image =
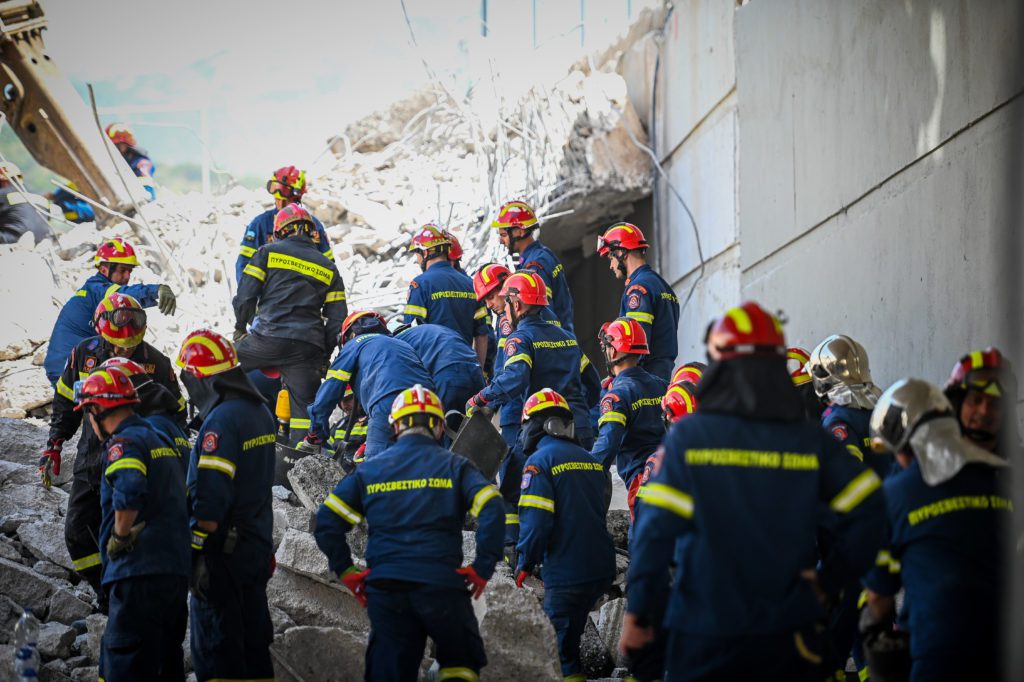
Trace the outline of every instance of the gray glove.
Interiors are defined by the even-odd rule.
[[[158,308],[161,313],[167,315],[172,315],[176,310],[176,298],[173,292],[169,286],[165,284],[160,284],[158,290],[157,296],[158,302]]]
[[[145,521],[132,526],[127,536],[119,536],[112,530],[106,546],[107,554],[109,558],[115,558],[119,555],[125,552],[132,552],[134,549],[134,543],[146,525]]]
[[[232,337],[233,343],[237,345],[241,341],[248,336],[248,332],[244,329],[238,329],[236,328],[233,332]]]

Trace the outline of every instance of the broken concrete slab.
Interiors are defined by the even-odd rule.
[[[92,604],[79,598],[73,592],[64,588],[59,588],[50,596],[48,618],[50,620],[70,625],[76,621],[87,618],[92,612]]]
[[[60,521],[33,521],[22,524],[18,527],[17,535],[24,548],[38,559],[52,562],[68,570],[75,570],[67,549],[64,537],[64,522]]]
[[[293,627],[296,625],[293,620],[289,617],[287,613],[276,607],[269,607],[269,611],[275,635],[280,634]]]
[[[40,654],[44,659],[55,658],[65,658],[71,655],[71,647],[77,636],[74,629],[66,625],[51,621],[43,624],[40,629],[38,648]]]
[[[614,660],[606,645],[602,639],[592,618],[588,616],[580,646],[580,654],[583,671],[588,679],[600,678],[610,676],[615,666]]]
[[[319,549],[312,534],[299,531],[290,528],[285,531],[284,537],[276,553],[276,560],[279,569],[284,569],[319,580],[329,581],[331,577],[326,556]]]
[[[623,619],[626,606],[626,598],[620,598],[608,602],[600,608],[599,617],[596,624],[598,633],[606,648],[615,660],[617,665],[625,664],[618,652],[618,646],[621,635]]]
[[[285,527],[305,532],[312,532],[314,525],[314,513],[302,506],[298,506],[298,501],[296,497],[289,492],[290,497],[295,499],[295,503],[275,497],[273,501],[273,508],[275,513],[280,512],[284,517],[285,523]]]
[[[19,529],[22,523],[40,521],[51,523],[59,521],[66,511],[68,494],[59,488],[44,489],[41,485],[8,484],[0,488],[0,520],[6,533],[10,527]]]
[[[267,586],[268,604],[283,610],[297,625],[335,626],[354,631],[368,631],[369,623],[365,610],[358,603],[353,596],[336,583],[325,583],[285,570],[277,570]]]
[[[291,628],[276,637],[270,649],[275,663],[275,672],[278,682],[360,682],[364,677],[364,657],[368,638],[365,630],[356,631],[333,627],[300,626]]]
[[[98,666],[91,666],[89,667],[82,667],[75,669],[71,672],[71,678],[73,682],[98,682],[99,677]]]
[[[55,580],[68,581],[70,576],[69,571],[49,561],[41,560],[36,562],[32,566],[33,570],[45,576]]]
[[[25,608],[32,608],[39,618],[45,617],[47,610],[50,596],[60,587],[59,583],[36,572],[27,566],[4,559],[0,559],[0,594],[7,595],[21,606]]]
[[[101,649],[101,639],[106,627],[107,620],[107,616],[102,614],[91,614],[86,618],[87,632],[87,638],[86,643],[81,652],[84,655],[88,656],[91,661],[98,663]]]
[[[308,456],[299,460],[287,474],[288,479],[294,493],[303,507],[315,514],[322,503],[345,474],[339,464],[330,459],[314,456]]]
[[[479,625],[489,663],[482,675],[488,680],[513,682],[519,680],[562,680],[554,629],[536,598],[528,591],[517,588],[510,578],[501,573],[496,573],[489,582],[484,594],[486,610]]]

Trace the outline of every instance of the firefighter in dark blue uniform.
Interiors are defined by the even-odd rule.
[[[953,408],[937,387],[916,379],[904,379],[891,386],[881,397],[871,417],[871,432],[876,447],[895,453],[901,470],[885,481],[888,520],[887,537],[874,566],[865,578],[869,610],[876,621],[884,621],[893,615],[895,595],[902,585],[905,589],[904,612],[910,635],[910,682],[1005,679],[1001,673],[1005,594],[1003,589],[1006,561],[1013,548],[1009,543],[1013,506],[1007,461],[962,437]],[[867,635],[865,647],[872,666],[872,680],[879,665],[873,657],[872,634]]]
[[[306,189],[306,180],[305,173],[294,166],[286,166],[276,170],[266,186],[267,190],[274,198],[274,206],[255,217],[246,227],[235,266],[236,282],[241,283],[244,269],[256,253],[258,249],[272,240],[275,216],[281,209],[291,204],[300,204]],[[314,230],[310,235],[312,242],[328,261],[334,262],[333,252],[328,238],[322,224],[316,217],[311,215]]]
[[[365,450],[365,444],[368,428],[368,418],[361,408],[357,410],[354,390],[350,384],[345,387],[344,392],[338,406],[343,411],[343,417],[334,426],[328,442],[342,461],[354,461],[358,452],[360,461]]]
[[[156,185],[154,177],[156,168],[154,164],[146,151],[138,146],[136,138],[132,130],[123,123],[112,123],[107,126],[105,131],[134,174],[138,178],[149,196],[150,200],[154,200],[156,196]]]
[[[753,669],[773,680],[820,680],[821,634],[814,625],[824,616],[821,600],[835,595],[850,575],[862,575],[876,555],[884,521],[884,500],[878,475],[854,459],[816,425],[807,422],[786,368],[785,344],[780,321],[752,302],[718,318],[709,329],[708,354],[713,363],[701,380],[697,413],[675,423],[663,443],[652,480],[640,490],[627,587],[628,603],[620,647],[628,653],[653,639],[653,624],[662,621],[669,632],[665,680],[737,679],[749,677]],[[823,501],[838,518],[835,527],[841,540],[815,570],[817,511]],[[676,582],[669,588],[669,565],[677,563]]]
[[[414,320],[446,326],[454,330],[476,354],[478,363],[482,364],[486,361],[488,316],[485,306],[476,300],[472,279],[467,275],[454,267],[448,257],[451,241],[440,229],[428,223],[413,237],[409,250],[415,252],[417,261],[423,272],[411,281],[408,297],[404,310],[404,323],[411,324]]]
[[[646,251],[649,245],[639,228],[629,223],[619,223],[607,229],[598,241],[598,252],[600,256],[609,258],[609,266],[618,278],[625,280],[625,288],[620,305],[619,316],[634,319],[642,325],[647,337],[650,353],[642,359],[640,366],[668,382],[671,377],[678,349],[677,335],[680,313],[679,301],[669,284],[646,263]]]
[[[139,400],[128,376],[117,367],[96,370],[81,384],[77,409],[86,413],[92,429],[103,438],[103,473],[101,487],[102,521],[98,533],[103,569],[102,584],[110,596],[109,615],[101,644],[99,676],[108,681],[184,679],[182,643],[186,628],[187,610],[186,603],[189,568],[187,519],[183,468],[179,461],[180,453],[133,411]]]
[[[314,399],[330,354],[334,347],[347,312],[346,294],[342,278],[333,262],[318,252],[310,239],[313,232],[311,217],[300,205],[290,204],[280,211],[275,219],[275,241],[260,248],[244,269],[244,275],[233,303],[235,312],[235,338],[239,360],[246,371],[273,367],[280,371],[283,384],[288,388],[290,412],[290,430],[296,434],[309,429],[307,407]],[[251,334],[245,329],[251,321]]]
[[[498,230],[501,243],[507,248],[510,256],[519,255],[517,270],[527,270],[539,274],[545,284],[547,297],[553,311],[561,323],[562,328],[569,333],[574,333],[574,304],[563,266],[553,252],[534,237],[534,231],[539,228],[538,220],[532,208],[522,201],[509,201],[499,209],[497,218],[492,222],[491,227]]]
[[[143,370],[169,391],[176,406],[175,418],[183,421],[185,405],[169,359],[143,340],[146,328],[146,315],[140,304],[129,296],[116,292],[101,301],[95,314],[99,336],[86,339],[75,346],[61,376],[58,380],[53,400],[49,437],[39,463],[44,485],[50,485],[50,473],[59,474],[63,444],[82,425],[74,467],[74,473],[65,522],[65,541],[75,569],[95,589],[101,611],[106,609],[106,596],[100,581],[100,553],[97,545],[100,523],[100,492],[102,469],[102,452],[101,441],[88,423],[83,423],[81,413],[74,410],[74,387],[110,358],[116,356],[127,357],[142,366]]]
[[[957,414],[964,436],[979,446],[1012,461],[1016,453],[1020,452],[1021,445],[1013,410],[1017,402],[1017,380],[1009,360],[996,347],[989,347],[982,350],[973,351],[962,356],[954,367],[943,389]]]
[[[432,379],[413,348],[405,342],[390,336],[384,319],[379,314],[368,311],[356,311],[345,319],[340,336],[341,348],[309,408],[312,423],[309,434],[299,448],[314,452],[329,436],[329,417],[344,394],[346,386],[351,385],[361,408],[368,416],[365,457],[369,458],[386,448],[391,437],[389,423],[390,405],[397,395],[412,382],[433,389]]]
[[[118,292],[133,297],[144,307],[158,306],[161,313],[169,315],[174,313],[177,305],[172,291],[168,285],[127,285],[133,269],[140,264],[131,245],[118,237],[105,242],[98,247],[94,262],[99,272],[88,278],[62,308],[54,325],[44,362],[47,377],[54,386],[64,369],[71,351],[81,341],[95,335],[93,316],[97,307],[106,296]]]
[[[667,382],[645,370],[639,363],[648,352],[647,338],[641,324],[632,318],[620,318],[602,326],[599,338],[610,373],[614,379],[601,401],[598,437],[591,454],[607,469],[614,461],[619,476],[627,488],[627,505],[633,519],[636,495],[640,487],[644,464],[657,448],[665,433],[661,404],[667,389]]]
[[[434,641],[441,679],[478,680],[487,659],[469,597],[480,597],[501,555],[503,512],[499,493],[469,461],[442,448],[437,442],[443,433],[443,407],[434,392],[417,385],[398,394],[391,408],[390,417],[397,442],[384,453],[366,461],[338,483],[317,512],[315,538],[328,560],[329,568],[368,610],[371,630],[366,657],[365,679],[377,681],[415,680],[428,636]],[[345,535],[365,518],[368,528],[365,570],[355,567]],[[467,513],[477,519],[476,557],[473,563],[462,568],[462,526]]]
[[[275,468],[276,423],[259,394],[239,366],[235,350],[227,338],[203,328],[190,334],[183,343],[177,361],[202,421],[190,459],[187,480],[191,531],[192,565],[190,613],[190,644],[193,664],[198,680],[229,679],[271,679],[275,675],[268,648],[274,636],[265,591],[272,572],[272,488]]]
[[[457,408],[463,405],[485,385],[483,374],[475,354],[462,343],[458,333],[448,327],[432,323],[416,324],[399,326],[394,337],[409,344],[415,350],[431,377],[436,391],[443,405]]]
[[[580,662],[580,642],[589,613],[611,584],[615,574],[615,556],[613,543],[606,526],[605,475],[603,467],[575,442],[572,412],[563,397],[551,390],[543,390],[528,398],[523,409],[523,448],[528,457],[522,476],[519,510],[521,532],[518,547],[517,585],[521,587],[529,574],[541,565],[544,588],[544,609],[556,630],[562,673],[565,680],[585,681]]]

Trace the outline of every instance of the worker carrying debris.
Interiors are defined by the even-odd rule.
[[[541,567],[544,592],[543,607],[556,631],[563,680],[585,681],[580,662],[580,641],[591,610],[609,587],[615,575],[615,554],[612,539],[606,527],[605,476],[603,468],[575,439],[573,413],[564,398],[555,391],[546,389],[529,396],[522,411],[523,449],[528,458],[522,474],[519,507],[520,530],[516,584],[520,587],[535,568]]]
[[[289,395],[291,432],[308,431],[310,424],[307,408],[316,395],[330,353],[336,345],[340,329],[347,314],[347,301],[344,283],[333,261],[322,254],[313,242],[315,228],[310,214],[298,204],[290,204],[278,212],[274,220],[274,241],[261,247],[246,266],[233,304],[236,318],[234,337],[240,362],[245,371],[269,368],[277,368]]]
[[[532,208],[523,201],[511,201],[502,205],[495,220],[491,223],[492,228],[498,230],[500,241],[512,257],[519,256],[517,271],[525,269],[539,274],[545,285],[548,298],[553,311],[566,331],[570,333],[574,332],[573,301],[562,264],[551,250],[536,239],[534,233],[539,227],[538,220]]]
[[[113,293],[118,292],[133,298],[143,307],[157,306],[161,313],[172,316],[176,309],[176,297],[168,285],[128,285],[134,268],[139,266],[139,261],[131,244],[121,238],[114,238],[101,243],[93,260],[98,273],[87,279],[62,308],[52,330],[43,364],[48,380],[55,386],[64,369],[71,351],[79,342],[95,335],[93,314],[103,299]]]
[[[76,383],[99,368],[102,363],[114,356],[129,358],[138,364],[160,384],[168,390],[178,404],[180,418],[184,417],[184,401],[169,359],[143,340],[146,332],[146,313],[134,298],[119,292],[114,292],[100,302],[95,314],[98,335],[84,340],[74,347],[62,374],[57,382],[53,400],[48,441],[40,459],[40,468],[45,485],[50,481],[51,471],[55,475],[60,473],[62,444],[72,436],[82,422],[82,413],[74,410]],[[74,474],[65,523],[65,539],[75,570],[94,587],[102,610],[106,610],[107,596],[100,583],[100,553],[97,545],[100,523],[100,486],[103,466],[101,440],[91,426],[87,423],[82,426],[74,467]]]
[[[392,337],[382,316],[373,311],[358,311],[350,314],[344,321],[339,338],[341,348],[309,408],[311,423],[309,433],[299,446],[302,451],[317,452],[329,436],[329,419],[348,386],[352,386],[360,409],[368,415],[367,434],[364,455],[367,460],[386,448],[391,437],[389,415],[391,403],[411,381],[428,388],[434,388],[431,377],[414,349],[404,341]]]
[[[639,364],[650,373],[668,381],[671,375],[678,349],[677,333],[680,314],[679,301],[670,285],[647,264],[646,253],[649,245],[641,230],[633,224],[623,222],[611,226],[598,239],[598,255],[609,259],[609,266],[617,278],[625,281],[625,288],[620,305],[619,316],[634,319],[641,324],[648,340],[649,352]]]
[[[289,205],[300,204],[307,187],[305,172],[293,166],[285,166],[276,170],[266,184],[266,190],[274,197],[274,206],[252,219],[245,229],[235,266],[236,282],[241,283],[244,269],[258,249],[273,239],[274,221],[279,211]],[[310,236],[317,249],[329,260],[333,262],[334,258],[329,240],[320,221],[311,215],[315,231]]]
[[[111,123],[105,129],[108,136],[136,176],[140,180],[150,199],[155,201],[156,195],[155,166],[145,149],[138,146],[136,137],[133,131],[123,123]]]
[[[182,679],[184,675],[182,644],[186,630],[188,577],[190,573],[184,475],[178,450],[136,413],[140,401],[131,380],[116,366],[93,371],[81,385],[75,410],[85,414],[90,427],[104,442],[100,449],[102,476],[100,484],[101,523],[97,531],[103,569],[102,584],[109,597],[109,615],[101,642],[99,676],[104,680]]]
[[[663,622],[668,630],[666,680],[746,679],[754,669],[773,679],[820,681],[822,634],[816,627],[824,615],[820,599],[834,598],[849,576],[861,576],[874,560],[884,520],[885,502],[878,475],[855,459],[817,425],[807,421],[786,367],[786,346],[780,321],[753,302],[727,311],[708,328],[707,351],[712,363],[700,382],[698,412],[675,423],[663,442],[653,476],[639,494],[627,586],[628,604],[619,647],[627,654],[653,640],[655,623]],[[835,529],[841,543],[817,564],[816,529],[823,506],[836,516]],[[673,556],[682,559],[670,588],[669,573]],[[675,552],[682,541],[687,552]]]
[[[440,679],[478,680],[487,659],[470,599],[481,596],[501,555],[503,512],[499,493],[468,460],[439,446],[443,431],[444,408],[435,393],[417,384],[402,391],[390,406],[390,422],[397,441],[385,452],[365,462],[338,483],[316,513],[315,540],[328,559],[328,567],[368,610],[371,630],[365,658],[366,680],[394,682],[416,679],[428,636],[434,641]],[[368,527],[365,570],[354,566],[346,534],[365,519]],[[467,513],[477,520],[475,561],[462,568],[462,526]]]
[[[190,460],[187,479],[192,555],[190,615],[190,646],[194,670],[199,681],[218,679],[273,679],[274,671],[269,650],[274,635],[265,592],[273,567],[271,490],[275,467],[275,421],[259,394],[240,367],[235,350],[229,340],[207,328],[189,333],[182,345],[176,360],[202,421]]]
[[[20,168],[11,162],[0,162],[0,243],[5,244],[15,243],[27,232],[32,233],[36,244],[51,235],[51,228],[44,215],[48,214],[50,202],[44,197],[24,191],[24,179]]]
[[[910,662],[910,680],[1006,680],[1002,673],[1004,634],[1000,616],[1007,598],[1004,589],[1014,511],[1008,462],[962,437],[954,408],[937,387],[919,379],[904,379],[887,388],[871,414],[870,430],[875,448],[894,453],[901,470],[885,481],[888,526],[885,541],[870,572],[864,578],[870,617],[861,621],[866,632],[865,647],[872,679],[890,679],[894,668],[904,671]],[[901,587],[905,589],[901,634],[891,632],[896,597]],[[909,650],[895,646],[905,639],[909,631]],[[902,662],[893,654],[903,654]]]
[[[448,236],[434,224],[423,225],[411,241],[409,250],[414,252],[422,273],[411,280],[407,302],[404,309],[404,322],[411,323],[415,320],[442,325],[455,330],[466,343],[474,350],[481,365],[485,362],[487,351],[487,332],[488,322],[486,308],[477,302],[471,278],[455,268],[449,258],[451,242]]]

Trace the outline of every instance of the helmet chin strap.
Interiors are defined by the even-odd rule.
[[[517,252],[516,249],[516,243],[523,240],[527,239],[531,232],[522,227],[517,229],[524,229],[525,235],[518,237],[513,237],[512,230],[518,228],[502,228],[509,241],[509,244],[507,248],[510,256],[515,256]]]
[[[616,268],[621,274],[623,279],[627,279],[628,274],[625,262],[625,256],[628,252],[624,249],[616,249],[611,252],[611,255],[617,260]]]
[[[626,358],[628,354],[623,354],[621,357],[614,359],[609,358],[606,349],[612,347],[603,341],[602,340],[601,344],[605,359],[606,368],[610,374],[613,374],[612,370],[623,362]]]
[[[514,304],[512,302],[513,298],[509,297],[506,300],[511,304],[507,306],[509,310],[508,318],[513,330],[517,328],[519,322],[522,318],[516,313]]]

